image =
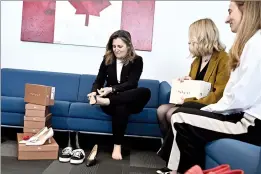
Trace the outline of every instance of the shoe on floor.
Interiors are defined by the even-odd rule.
[[[65,147],[59,155],[59,161],[62,162],[69,162],[71,159],[73,150],[72,147],[66,147],[66,149]]]
[[[72,151],[72,156],[70,160],[70,163],[73,164],[82,164],[84,162],[85,158],[85,152],[81,149],[76,149]]]
[[[170,174],[170,173],[172,170],[166,167],[163,168],[156,171],[157,174]]]

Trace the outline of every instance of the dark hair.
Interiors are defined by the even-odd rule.
[[[128,47],[128,51],[126,56],[124,60],[124,63],[125,65],[129,63],[129,62],[134,60],[137,54],[136,55],[135,50],[132,43],[131,39],[131,35],[128,31],[122,30],[117,30],[119,31],[115,31],[110,37],[106,46],[106,51],[104,56],[106,65],[111,64],[115,56],[113,52],[112,44],[114,39],[120,38],[127,46]]]

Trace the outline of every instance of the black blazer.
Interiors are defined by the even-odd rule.
[[[92,88],[92,92],[97,92],[97,89],[99,89],[103,87],[106,80],[106,87],[111,87],[113,88],[113,92],[120,92],[136,88],[138,87],[138,82],[142,73],[143,69],[143,61],[142,57],[138,56],[132,61],[134,62],[129,62],[128,64],[123,66],[121,73],[121,76],[120,83],[118,83],[117,76],[117,67],[116,59],[114,59],[112,63],[108,65],[105,65],[105,60],[104,58],[100,66],[98,74],[93,84]]]

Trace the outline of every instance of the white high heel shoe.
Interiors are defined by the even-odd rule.
[[[43,134],[47,131],[49,130],[47,129],[49,128],[45,127],[43,128],[36,134],[27,140],[23,140],[19,141],[19,144],[26,144],[26,142],[33,141]]]
[[[26,145],[31,146],[39,146],[45,144],[46,141],[48,140],[49,145],[51,142],[51,138],[53,137],[54,133],[52,128],[49,128],[45,133],[38,137],[38,138],[31,141],[27,141],[26,144]]]

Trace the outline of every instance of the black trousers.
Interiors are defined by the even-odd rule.
[[[107,97],[110,99],[110,105],[108,106],[101,106],[101,108],[104,112],[112,117],[112,126],[113,138],[114,144],[121,145],[124,137],[125,131],[127,127],[128,121],[128,119],[131,114],[135,114],[141,112],[150,99],[151,95],[150,89],[146,88],[140,87],[138,88],[129,90],[115,94],[112,94]]]
[[[239,113],[228,115],[217,114],[210,112],[203,111],[198,109],[188,108],[184,108],[182,107],[176,110],[171,120],[172,126],[172,130],[174,135],[174,139],[171,152],[169,161],[168,166],[171,170],[176,170],[181,173],[185,173],[188,169],[195,165],[200,165],[204,170],[205,166],[205,147],[207,143],[220,139],[225,138],[235,139],[241,141],[260,146],[261,142],[260,131],[261,133],[261,120],[258,119],[246,113]]]
[[[167,164],[170,156],[172,146],[174,138],[173,132],[171,127],[170,127],[165,137],[162,145],[160,149],[157,154],[164,160],[165,160]],[[179,107],[186,108],[191,108],[200,109],[206,105],[200,103],[194,102],[187,102],[182,105],[177,106]],[[177,112],[178,110],[177,108],[177,110],[173,112],[173,114]]]

